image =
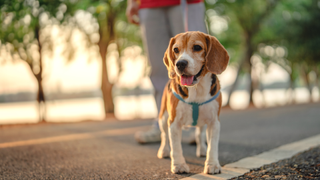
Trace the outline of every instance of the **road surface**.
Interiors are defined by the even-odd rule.
[[[134,120],[132,121],[111,121],[52,124],[48,123],[31,125],[7,126],[0,127],[0,179],[177,179],[203,172],[204,158],[197,158],[195,154],[196,145],[183,144],[184,155],[191,170],[190,174],[175,175],[170,172],[170,159],[157,159],[156,155],[159,143],[140,145],[134,140],[134,133],[139,130],[147,130],[153,122],[149,120]],[[219,158],[221,165],[233,162],[248,156],[252,156],[279,146],[315,135],[320,134],[320,104],[316,103],[261,109],[252,109],[240,111],[223,110],[221,114],[221,133],[219,147]]]

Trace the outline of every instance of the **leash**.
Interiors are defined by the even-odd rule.
[[[187,104],[192,105],[192,115],[193,121],[192,125],[195,126],[197,125],[197,123],[199,115],[199,106],[206,104],[214,100],[219,96],[220,92],[219,90],[216,95],[215,95],[210,99],[202,103],[192,102],[187,102],[179,95],[175,92],[173,91],[174,96],[180,100],[181,101]]]

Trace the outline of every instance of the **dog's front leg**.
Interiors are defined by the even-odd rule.
[[[207,158],[205,163],[204,172],[204,173],[209,174],[221,173],[221,167],[219,163],[218,156],[218,144],[220,132],[220,120],[219,122],[217,115],[210,124],[207,125],[207,130],[206,130],[208,146],[207,154]]]
[[[171,150],[171,172],[174,173],[189,173],[189,168],[184,159],[183,154],[181,143],[181,129],[182,127],[175,121],[170,125],[169,130],[169,135]]]

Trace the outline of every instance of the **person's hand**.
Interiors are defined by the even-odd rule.
[[[129,22],[134,24],[139,25],[138,17],[139,5],[136,0],[130,0],[126,1],[128,2],[127,4],[126,15]]]

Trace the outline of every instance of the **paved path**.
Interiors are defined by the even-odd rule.
[[[156,155],[159,144],[138,145],[134,140],[133,134],[138,130],[148,129],[152,121],[141,120],[135,121],[84,122],[71,124],[45,124],[9,127],[0,127],[0,179],[43,179],[47,178],[58,179],[100,179],[158,179],[169,178],[178,179],[202,172],[205,158],[196,158],[195,153],[195,145],[183,144],[184,154],[191,170],[190,174],[175,175],[170,173],[170,159],[158,160]],[[221,120],[221,134],[219,152],[219,158],[222,165],[278,147],[278,146],[320,134],[320,104],[312,104],[300,105],[263,109],[253,109],[242,111],[232,111],[228,110],[222,111]]]

